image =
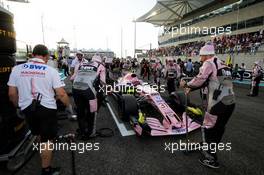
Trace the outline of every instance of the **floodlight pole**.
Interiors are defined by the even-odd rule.
[[[137,32],[136,27],[136,20],[134,20],[134,59],[136,56],[136,30]]]
[[[45,41],[44,30],[43,17],[43,13],[41,16],[41,20],[42,30],[42,35],[43,43],[45,46]]]
[[[106,37],[106,50],[108,50],[109,49],[108,44],[108,37]]]
[[[237,26],[236,30],[238,30],[239,16],[239,4],[236,5],[238,5],[237,14]],[[235,56],[233,56],[233,59],[231,58],[232,59],[232,64],[235,65]],[[239,34],[236,34],[236,38],[237,36]],[[230,56],[231,57],[231,54]]]
[[[121,58],[123,58],[123,30],[121,26]]]
[[[77,42],[76,29],[76,25],[73,25],[74,41],[74,46],[76,50],[78,50],[77,47]]]

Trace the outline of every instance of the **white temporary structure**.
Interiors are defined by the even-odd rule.
[[[196,17],[215,10],[225,6],[240,1],[238,0],[157,0],[157,2],[155,6],[148,12],[144,15],[140,17],[135,21],[138,22],[146,22],[159,26],[169,26],[173,25],[178,24],[184,21],[190,20]]]

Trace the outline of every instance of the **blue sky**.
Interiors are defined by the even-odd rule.
[[[99,48],[104,49],[109,48],[115,52],[119,57],[121,52],[121,27],[123,30],[123,56],[129,55],[133,55],[134,45],[134,26],[133,19],[139,17],[144,14],[154,6],[157,0],[30,0],[31,3],[27,4],[23,4],[11,2],[7,2],[9,5],[11,10],[15,15],[15,24],[17,35],[17,39],[34,44],[42,42],[41,16],[43,15],[45,40],[46,45],[51,48],[56,48],[56,42],[63,38],[69,42],[72,48],[76,46],[80,49],[84,48],[88,49],[92,48],[97,49]],[[152,43],[152,47],[157,47],[157,39],[159,28],[147,23],[137,23],[137,47],[141,49],[148,48],[150,43]]]

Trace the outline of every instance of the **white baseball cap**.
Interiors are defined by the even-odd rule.
[[[102,58],[98,55],[94,55],[92,58],[92,61],[101,63],[102,62]]]
[[[76,55],[82,55],[84,54],[80,51],[78,51],[77,50]]]
[[[199,56],[200,55],[215,55],[215,51],[214,46],[210,43],[208,43],[204,45],[200,50]]]

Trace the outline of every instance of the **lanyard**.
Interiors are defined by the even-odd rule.
[[[33,98],[35,99],[39,99],[40,97],[40,95],[39,92],[37,96],[36,97],[36,92],[34,80],[34,74],[33,77],[31,79],[31,93]],[[35,60],[33,59],[29,62],[34,64],[38,63],[36,64],[45,64],[45,62],[41,60],[38,61],[36,58]]]
[[[39,93],[36,93],[35,90],[35,88],[34,83],[35,85],[34,80],[35,79],[31,78],[31,92],[33,99],[36,99],[37,101],[41,101],[42,97],[43,96]],[[36,95],[37,94],[37,97]]]

